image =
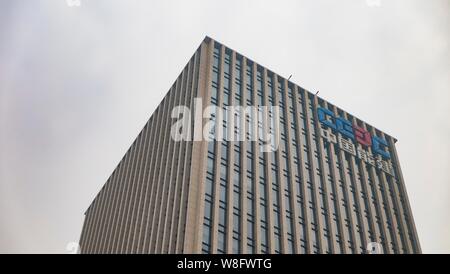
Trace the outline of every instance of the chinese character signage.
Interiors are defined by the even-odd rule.
[[[342,150],[388,174],[394,176],[394,169],[390,160],[391,156],[389,152],[389,147],[387,141],[377,136],[373,136],[365,129],[353,124],[349,121],[341,117],[336,117],[332,111],[324,108],[318,108],[317,112],[320,123],[326,127],[324,128],[320,128],[321,137],[329,143],[335,144]],[[373,155],[367,148],[372,147]]]

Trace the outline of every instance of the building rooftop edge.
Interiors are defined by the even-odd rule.
[[[275,72],[267,67],[267,66],[262,65],[251,58],[246,57],[245,55],[234,49],[215,39],[210,37],[209,35],[206,35],[202,41],[202,43],[204,42],[208,43],[211,41],[213,41],[229,49],[250,60],[260,66],[263,67],[269,71],[284,79],[285,79],[290,83],[304,90],[310,94],[316,96],[321,99],[326,101],[331,104],[337,107],[338,106],[337,105],[322,97],[321,97],[314,93],[304,88],[300,85]],[[394,143],[397,143],[398,140],[390,134],[374,126],[370,123],[364,121],[364,123],[378,130],[393,139]],[[338,107],[340,109],[354,116],[354,115],[340,107]],[[363,121],[362,119],[358,118],[356,116],[354,117],[360,120]]]

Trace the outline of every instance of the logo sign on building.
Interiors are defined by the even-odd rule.
[[[388,142],[384,139],[370,134],[366,129],[353,124],[349,121],[341,117],[336,117],[332,111],[324,108],[318,108],[317,111],[319,121],[325,128],[320,128],[322,137],[329,143],[337,144],[339,148],[345,151],[367,163],[374,166],[388,174],[394,176],[394,170],[390,159],[391,159]],[[367,149],[371,146],[373,154]]]

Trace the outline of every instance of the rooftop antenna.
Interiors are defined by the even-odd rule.
[[[288,81],[291,79],[292,75],[290,75],[288,79]]]

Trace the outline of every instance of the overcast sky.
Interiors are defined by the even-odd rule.
[[[292,81],[311,91],[320,90],[320,96],[398,139],[397,148],[423,252],[450,253],[450,122],[450,86],[449,21],[450,1],[392,0],[239,1],[191,1],[81,0],[80,7],[69,7],[65,0],[30,1],[22,0],[0,0],[0,252],[65,253],[68,242],[78,242],[81,231],[83,214],[204,37],[208,35],[285,77],[292,75]]]

